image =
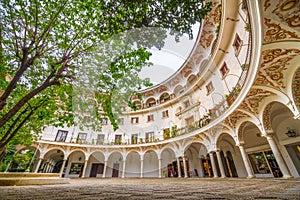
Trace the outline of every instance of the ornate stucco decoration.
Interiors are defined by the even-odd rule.
[[[263,122],[264,128],[265,130],[270,132],[271,130],[272,132],[271,120],[271,115],[270,117],[271,112],[271,109],[274,104],[274,102],[269,104],[268,104],[263,113]]]
[[[248,115],[240,111],[234,111],[231,115],[226,118],[225,123],[228,123],[230,126],[231,127],[235,129],[236,128],[236,124],[238,120],[243,119],[241,118],[249,117]]]
[[[300,14],[299,16],[300,10],[300,1],[298,0],[287,0],[289,1],[284,0],[280,0],[276,6],[276,8],[271,12],[273,13],[285,23],[289,26],[295,28],[300,27]]]
[[[267,18],[264,18],[264,21],[266,29],[264,38],[264,42],[271,42],[279,40],[289,39],[292,38],[296,39],[300,39],[300,35],[295,32],[290,31],[286,30],[278,23],[272,22],[272,20]]]
[[[298,68],[296,72],[295,73],[292,84],[292,88],[293,98],[296,105],[299,111],[300,109],[300,66],[298,66]]]
[[[262,52],[262,62],[256,79],[254,83],[256,85],[260,85],[269,86],[277,89],[278,90],[284,91],[285,86],[284,79],[284,72],[287,68],[290,63],[291,60],[300,54],[300,50],[298,49],[269,49]]]
[[[250,91],[244,100],[240,105],[239,108],[242,109],[246,110],[252,113],[257,115],[259,112],[259,106],[261,102],[262,102],[264,98],[271,96],[269,95],[273,95],[275,94],[269,91],[266,91],[262,89],[258,89],[254,88],[256,89],[251,89]]]

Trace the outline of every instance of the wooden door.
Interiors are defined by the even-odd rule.
[[[119,173],[119,164],[118,163],[114,163],[113,166],[112,177],[118,177]]]
[[[93,163],[91,168],[90,177],[96,177],[99,164],[97,164]]]

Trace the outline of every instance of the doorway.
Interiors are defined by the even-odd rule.
[[[103,174],[104,164],[102,163],[93,163],[91,168],[90,177],[97,177],[97,174]]]
[[[113,166],[112,177],[118,177],[119,173],[119,163],[114,163]]]

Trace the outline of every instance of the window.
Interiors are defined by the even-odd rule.
[[[235,55],[238,55],[240,50],[242,46],[242,41],[239,36],[240,35],[236,34],[235,39],[233,45],[235,51]]]
[[[152,114],[153,115],[148,115],[147,118],[147,122],[154,121],[154,115]]]
[[[207,95],[211,93],[214,89],[212,82],[210,81],[206,86],[207,91]]]
[[[229,71],[229,70],[226,63],[224,61],[224,63],[220,69],[220,72],[223,79]]]
[[[186,119],[185,119],[187,127],[188,126],[189,126],[193,125],[194,121],[194,117],[192,116],[190,117]]]
[[[190,101],[188,100],[183,102],[185,108],[191,107],[190,106]]]
[[[88,133],[79,133],[77,139],[77,143],[85,143],[86,142],[87,134]]]
[[[115,135],[115,144],[121,144],[122,142],[122,135]]]
[[[162,117],[164,118],[169,117],[168,110],[166,110],[162,112]]]
[[[131,123],[134,124],[140,123],[139,122],[139,118],[137,117],[132,117],[131,119]]]
[[[145,142],[148,143],[149,142],[153,142],[154,140],[154,132],[146,132],[145,138]]]
[[[68,132],[69,131],[58,130],[55,141],[64,142],[65,142]]]
[[[103,144],[104,142],[105,135],[103,134],[98,134],[97,136],[97,140],[96,144],[99,145],[99,144]]]
[[[106,118],[102,118],[101,121],[102,126],[103,125],[107,125],[108,123],[108,119]]]
[[[132,134],[131,137],[131,144],[137,144],[138,136],[138,134]]]
[[[81,171],[81,167],[82,168],[84,164],[82,163],[72,163],[71,166],[69,174],[80,174]]]

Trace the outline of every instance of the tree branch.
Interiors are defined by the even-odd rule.
[[[25,96],[7,113],[0,119],[0,128],[8,121],[20,110],[23,105],[36,95],[45,89],[51,86],[59,83],[57,79],[51,80],[53,78],[56,76],[54,71],[50,73],[50,74],[47,78],[42,85],[33,90]]]
[[[10,126],[3,137],[1,138],[0,143],[1,144],[4,142],[9,135],[13,129],[19,121],[22,116],[28,111],[28,107],[26,107],[16,118]]]

